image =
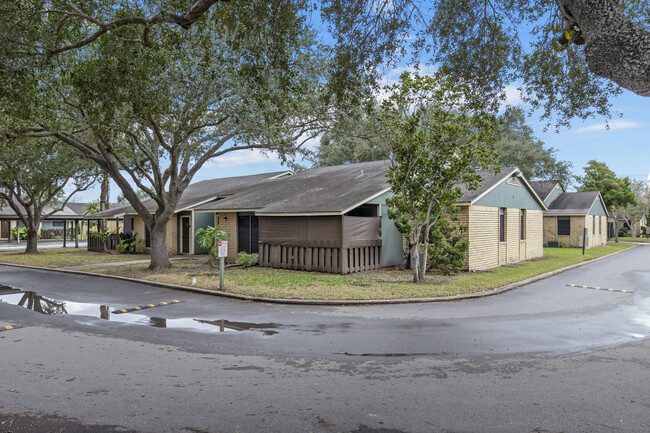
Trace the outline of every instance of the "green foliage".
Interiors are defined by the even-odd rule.
[[[398,217],[398,223],[405,232],[410,225],[409,246],[415,258],[414,281],[423,281],[425,270],[418,265],[420,243],[428,244],[431,228],[441,216],[451,212],[462,195],[461,184],[470,190],[477,188],[482,179],[476,171],[476,166],[486,168],[494,165],[494,159],[489,147],[492,131],[492,122],[466,88],[455,86],[445,77],[421,77],[402,74],[401,83],[385,89],[390,96],[382,103],[383,117],[391,150],[392,161],[387,180],[394,195],[387,202],[394,210],[391,214]],[[425,248],[425,264],[427,254]]]
[[[631,187],[631,182],[629,178],[618,178],[614,172],[603,162],[599,162],[595,160],[590,160],[584,168],[585,172],[584,176],[578,178],[578,181],[582,184],[579,188],[580,191],[600,191],[605,203],[608,208],[621,208],[636,203],[635,197]]]
[[[84,207],[84,210],[86,210],[88,214],[93,214],[99,212],[100,208],[100,203],[97,201],[93,201],[95,202],[91,202],[87,203]]]
[[[467,253],[469,246],[469,241],[467,236],[468,226],[460,223],[460,219],[458,215],[458,207],[448,215],[437,220],[435,224],[431,227],[428,249],[428,267],[438,269],[446,275],[459,272],[464,267]]]
[[[206,228],[201,228],[195,232],[196,240],[200,247],[207,250],[209,255],[211,264],[216,267],[218,261],[218,241],[224,240],[228,237],[228,233],[224,231],[218,226],[215,227],[209,226]]]
[[[245,268],[252,266],[257,263],[259,258],[259,254],[255,253],[249,254],[244,251],[240,251],[238,255],[236,262],[240,267]]]
[[[138,240],[135,234],[121,237],[120,241],[116,247],[119,253],[134,253],[137,243],[142,242],[142,239]]]
[[[367,107],[356,107],[335,119],[329,130],[324,133],[320,141],[320,145],[312,158],[315,166],[328,166],[352,163],[374,161],[388,158],[389,148],[386,135],[383,129],[383,124],[379,119],[380,114],[378,105],[374,101]]]
[[[572,166],[570,162],[558,160],[556,156],[557,150],[551,147],[545,147],[543,142],[534,137],[532,129],[525,122],[525,114],[520,107],[512,108],[506,110],[504,114],[496,119],[496,123],[493,148],[499,165],[503,167],[517,166],[528,180],[549,180],[558,181],[567,189],[572,183],[574,178],[571,171]]]
[[[20,227],[19,230],[20,236],[20,240],[26,240],[27,238],[27,232],[25,227]],[[17,228],[15,227],[14,226],[11,230],[11,236],[13,239],[17,239]]]

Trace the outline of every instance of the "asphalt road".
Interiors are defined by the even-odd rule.
[[[23,252],[26,247],[26,241],[24,240],[18,243],[14,240],[8,242],[6,240],[0,240],[0,252]],[[63,240],[47,240],[38,242],[38,249],[41,250],[58,249],[63,248]],[[66,248],[75,249],[75,244],[74,240],[66,240]],[[83,249],[87,248],[87,241],[83,240],[79,240],[79,249]]]
[[[289,432],[650,432],[650,248],[643,246],[498,296],[458,302],[356,307],[318,307],[244,302],[101,278],[0,266],[0,315],[0,330],[11,325],[17,328],[0,332],[0,431],[100,431]],[[66,314],[45,315],[15,305],[22,300],[43,309]],[[155,307],[124,313],[114,312],[148,303]]]

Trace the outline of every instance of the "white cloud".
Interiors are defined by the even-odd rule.
[[[644,127],[645,126],[644,122],[621,120],[617,121],[613,121],[608,123],[610,124],[605,123],[592,125],[576,129],[572,132],[581,133],[598,132],[607,131],[609,125],[609,130],[622,130],[638,128]]]
[[[251,150],[247,149],[245,150],[239,150],[230,152],[211,160],[205,164],[205,168],[226,168],[260,163],[275,162],[281,161],[275,153],[270,153],[266,154],[256,149]]]
[[[501,105],[501,106],[504,111],[506,106],[514,106],[523,105],[523,102],[521,98],[521,93],[516,84],[510,84],[504,88],[505,98]]]

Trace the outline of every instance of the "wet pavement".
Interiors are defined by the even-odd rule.
[[[180,431],[233,432],[279,431],[412,432],[452,431],[501,432],[546,431],[598,432],[603,431],[650,432],[650,399],[647,393],[650,371],[650,247],[643,246],[498,296],[445,303],[342,307],[306,306],[246,302],[109,279],[0,266],[0,326],[16,326],[0,335],[0,363],[5,368],[0,385],[0,413],[25,412],[69,417],[85,425],[120,426],[137,431]],[[581,286],[615,289],[611,291],[590,289]]]
[[[0,295],[0,317],[11,315],[17,323],[26,326],[36,320],[67,328],[129,337],[144,341],[191,345],[196,350],[211,351],[212,341],[185,335],[192,332],[216,333],[233,329],[217,323],[237,323],[237,338],[225,337],[219,342],[222,353],[263,353],[293,356],[396,356],[412,354],[469,355],[521,353],[571,353],[636,341],[650,336],[650,270],[645,270],[645,263],[650,262],[650,247],[643,246],[498,296],[454,302],[373,306],[335,307],[255,303],[172,290],[149,285],[95,277],[0,266],[0,283],[23,293],[27,292],[48,301],[65,305],[66,317],[36,318],[7,304],[17,304],[23,295]],[[145,333],[133,327],[142,325],[161,328],[164,323],[167,335],[157,332]],[[102,311],[139,307],[145,307],[125,315],[107,314]],[[145,306],[178,299],[183,303],[150,309]],[[585,290],[582,286],[612,288],[617,291]]]

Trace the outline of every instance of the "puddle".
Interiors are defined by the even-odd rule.
[[[151,317],[140,314],[130,313],[112,314],[116,309],[106,305],[57,300],[44,297],[32,291],[24,291],[0,285],[0,301],[13,305],[20,306],[39,313],[49,315],[69,315],[94,317],[109,321],[150,326],[159,328],[182,329],[197,331],[217,333],[224,332],[258,331],[267,337],[279,333],[271,329],[280,327],[274,323],[256,323],[229,321],[224,319],[212,320],[189,318],[180,318],[170,319],[158,317]]]

